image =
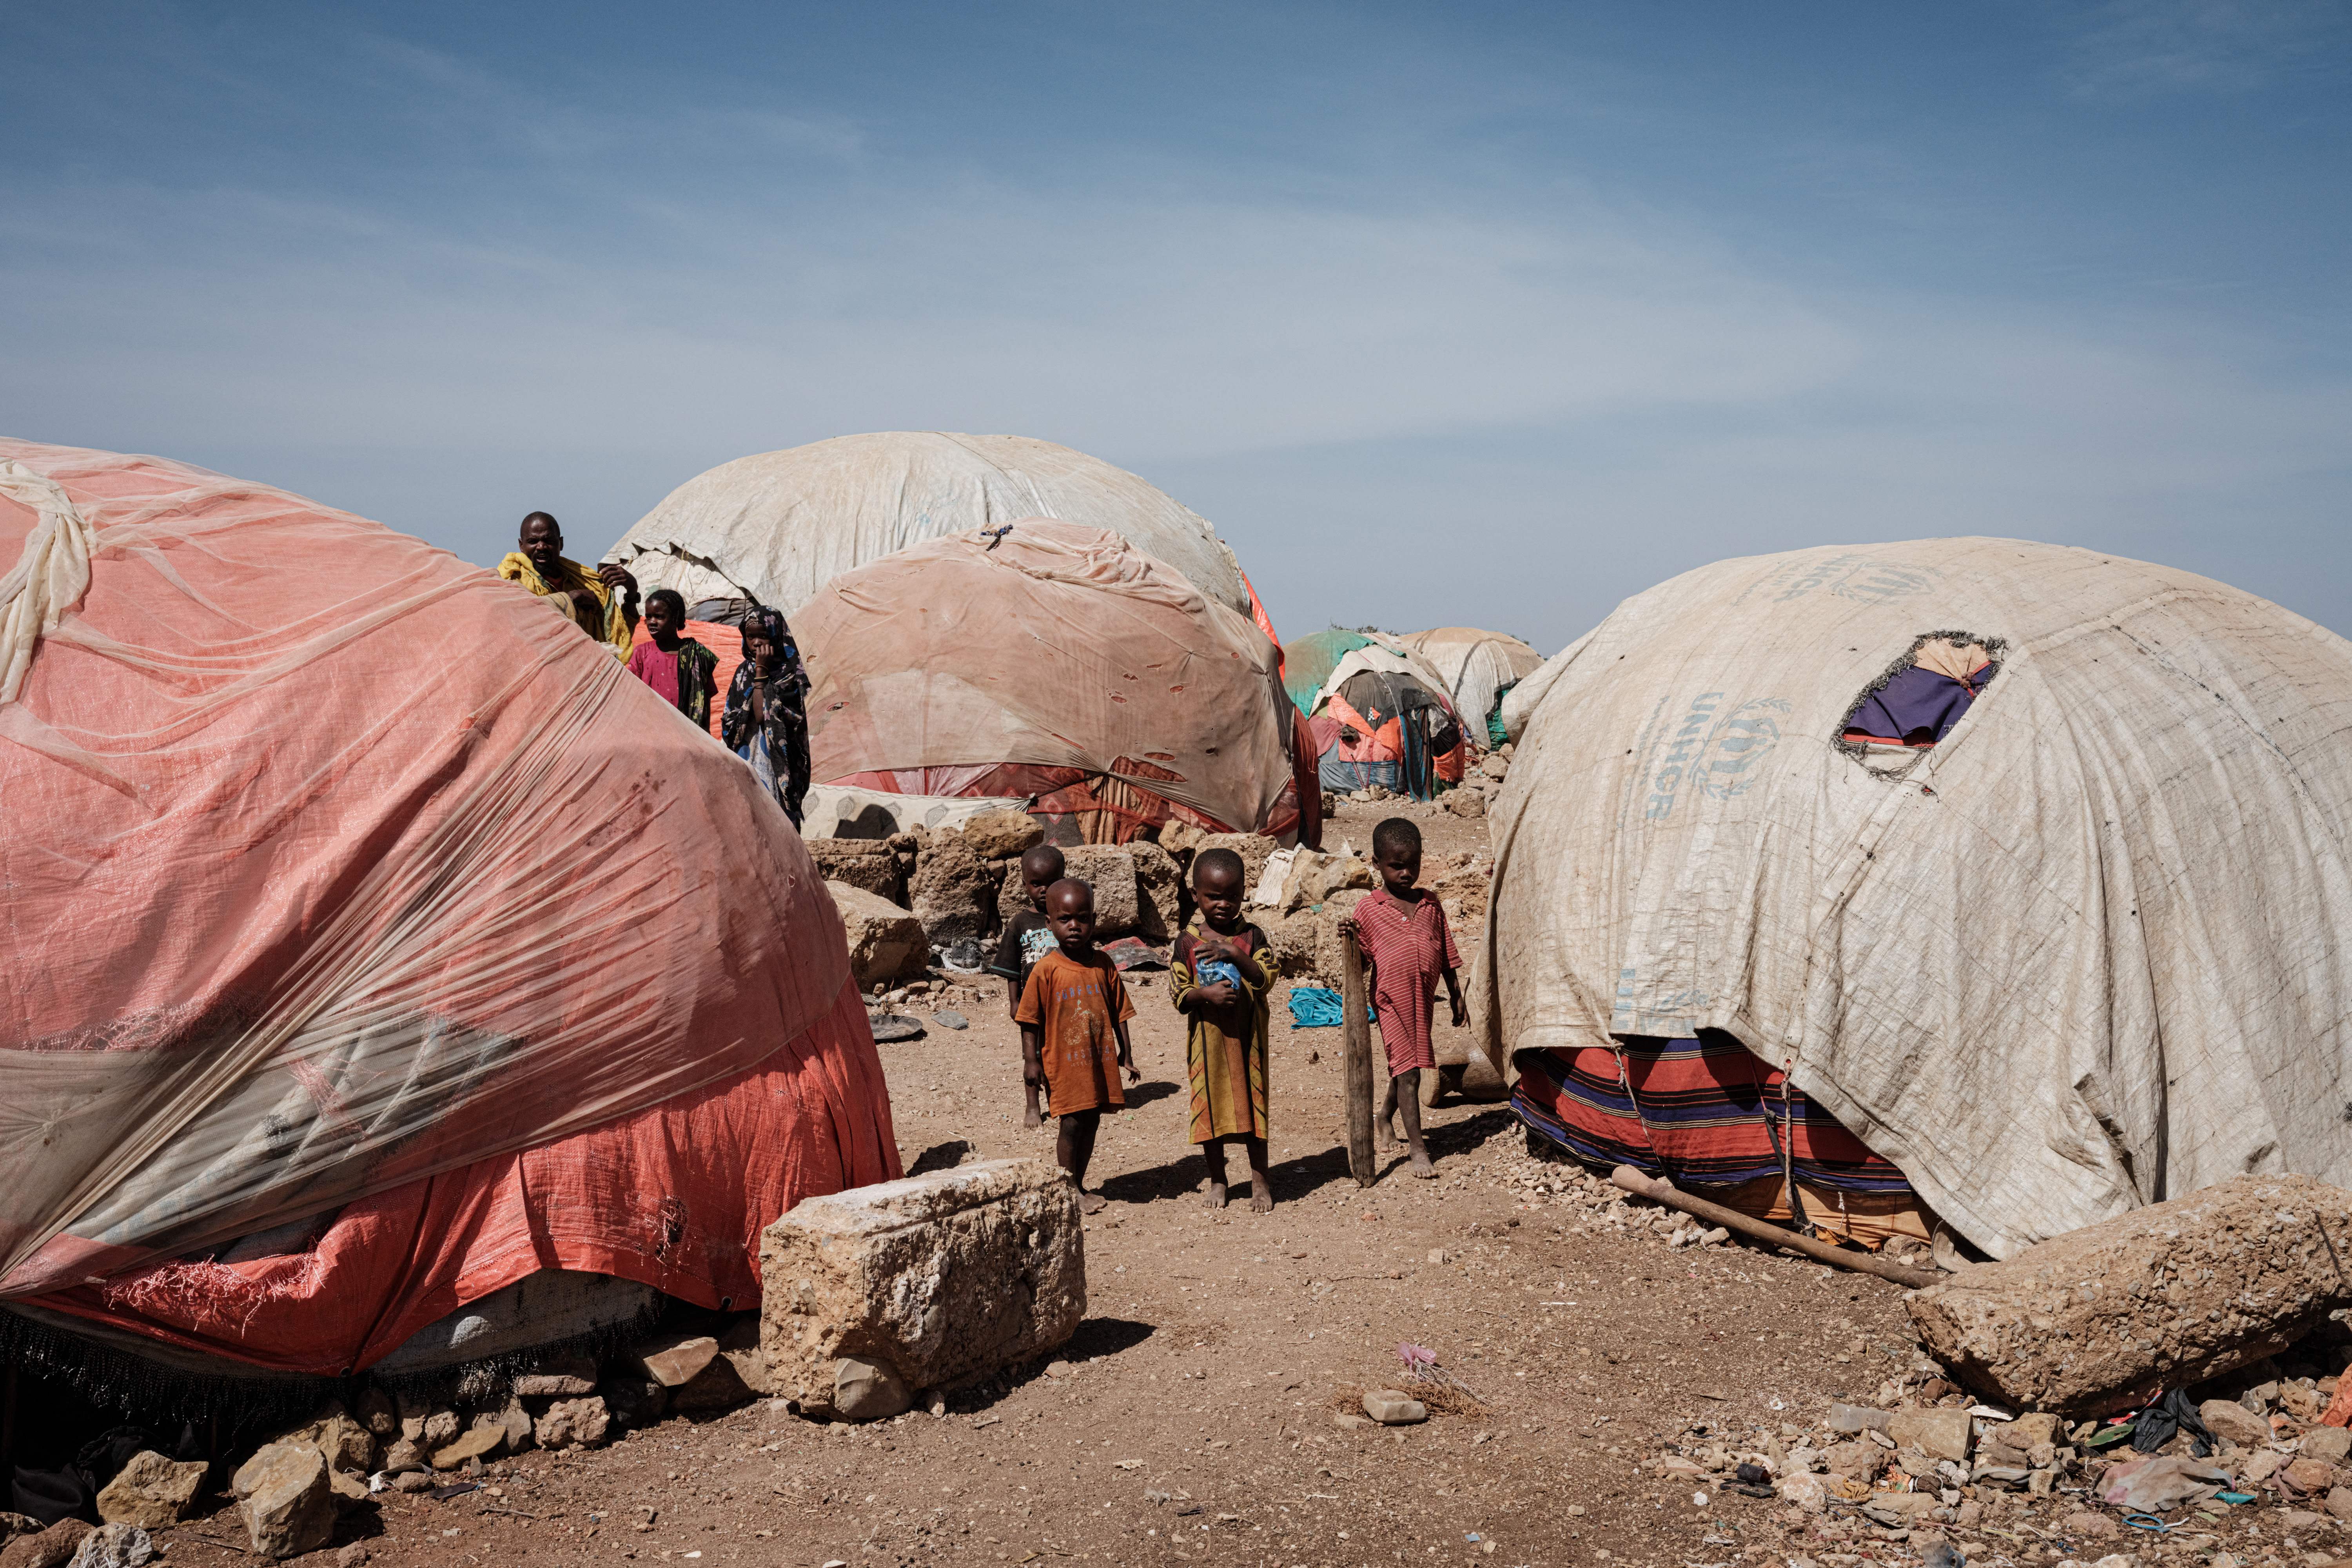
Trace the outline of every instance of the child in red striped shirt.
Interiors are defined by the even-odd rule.
[[[1373,861],[1383,886],[1359,902],[1342,927],[1352,931],[1370,970],[1367,979],[1391,1076],[1377,1122],[1383,1146],[1397,1146],[1392,1120],[1401,1110],[1413,1176],[1429,1179],[1435,1173],[1424,1142],[1420,1115],[1420,1071],[1435,1068],[1431,1031],[1435,989],[1441,978],[1447,993],[1454,1027],[1465,1025],[1466,1012],[1457,981],[1458,955],[1439,899],[1418,886],[1423,847],[1419,828],[1409,819],[1395,816],[1380,822],[1372,836]]]

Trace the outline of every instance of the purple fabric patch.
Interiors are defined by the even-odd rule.
[[[1923,745],[1939,742],[1969,708],[1977,693],[1998,671],[1990,665],[1977,673],[1974,691],[1969,685],[1932,670],[1914,666],[1895,676],[1884,688],[1865,698],[1850,717],[1845,728],[1876,738]]]

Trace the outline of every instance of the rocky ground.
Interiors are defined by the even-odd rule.
[[[2087,1473],[2043,1452],[2055,1488],[2046,1498],[1954,1480],[1910,1430],[1828,1432],[1832,1405],[1966,1406],[1922,1363],[1895,1285],[1737,1245],[1672,1241],[1680,1218],[1528,1153],[1506,1109],[1457,1101],[1431,1112],[1437,1180],[1412,1181],[1393,1153],[1370,1190],[1347,1174],[1339,1030],[1292,1031],[1278,1004],[1272,1059],[1276,1210],[1203,1206],[1204,1167],[1184,1141],[1183,1033],[1161,977],[1137,976],[1135,1047],[1146,1079],[1127,1112],[1105,1121],[1093,1178],[1112,1205],[1087,1223],[1087,1319],[1056,1359],[874,1426],[811,1424],[769,1400],[700,1418],[673,1417],[603,1447],[504,1458],[435,1493],[383,1492],[350,1512],[330,1552],[389,1565],[608,1562],[792,1564],[1230,1563],[1277,1568],[1411,1563],[1657,1565],[1948,1563],[1949,1552],[1988,1563],[2321,1563],[2336,1556],[2336,1521],[2281,1506],[2274,1480],[2257,1505],[2172,1510],[2168,1532],[2135,1531],[2086,1498]],[[980,1157],[1050,1156],[1052,1130],[1023,1130],[1016,1035],[997,990],[946,997],[970,1023],[882,1048],[904,1158],[962,1142]],[[173,1564],[248,1560],[234,1509],[159,1534]],[[1482,849],[1484,823],[1419,807],[1434,860]],[[1425,1424],[1383,1428],[1360,1416],[1364,1391],[1415,1391],[1433,1412]],[[1769,1480],[1834,1460],[1846,1469],[1794,1489],[1811,1510],[1775,1495]],[[1379,809],[1349,804],[1331,834],[1364,846]],[[1408,1383],[1402,1344],[1433,1352],[1445,1385]],[[1918,1490],[1871,1492],[1908,1468]],[[1742,1461],[1767,1484],[1738,1489]]]

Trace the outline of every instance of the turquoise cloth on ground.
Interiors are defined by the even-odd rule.
[[[1345,1021],[1342,1002],[1339,994],[1328,988],[1296,986],[1287,994],[1294,1028],[1339,1027]],[[1369,1000],[1366,1005],[1366,1019],[1376,1021],[1377,1015]]]

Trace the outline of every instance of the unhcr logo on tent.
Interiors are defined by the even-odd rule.
[[[1926,593],[1938,587],[1942,574],[1932,567],[1916,566],[1854,552],[1842,552],[1816,561],[1801,560],[1785,563],[1738,596],[1742,600],[1756,588],[1779,588],[1771,602],[1784,604],[1822,589],[1837,597],[1872,602],[1882,602]]]
[[[1671,813],[1683,783],[1696,777],[1697,788],[1713,799],[1727,799],[1744,791],[1757,775],[1755,766],[1776,747],[1780,733],[1777,715],[1790,711],[1792,703],[1785,699],[1753,700],[1726,712],[1720,707],[1725,694],[1719,691],[1699,695],[1668,741],[1665,752],[1653,773],[1644,819],[1662,820]]]

